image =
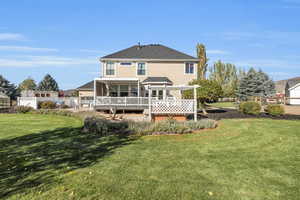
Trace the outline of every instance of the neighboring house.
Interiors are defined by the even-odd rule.
[[[288,80],[286,84],[286,88],[285,93],[286,97],[288,97],[290,98],[289,103],[292,105],[300,105],[300,77],[299,79],[293,78],[295,79]]]
[[[0,87],[0,112],[2,108],[3,109],[6,109],[10,107],[10,97],[7,96],[4,92],[3,90],[2,92]]]
[[[79,99],[79,103],[81,107],[90,107],[93,102],[94,94],[94,81],[91,81],[81,86],[76,89],[78,92]]]
[[[59,93],[55,91],[47,91],[31,90],[24,90],[22,91],[21,92],[21,97],[58,97],[59,95]]]
[[[290,86],[287,86],[287,83],[290,82],[289,84],[293,84],[291,83],[296,82],[297,84],[298,80],[300,83],[300,77],[296,77],[294,78],[288,79],[276,81],[275,83],[275,87],[277,95],[283,96],[287,96],[289,95],[285,95],[288,88],[286,88]]]
[[[97,100],[95,100],[97,109],[106,109],[108,105],[118,104],[121,101],[136,101],[136,106],[142,101],[146,101],[149,96],[160,99],[173,98],[181,98],[181,92],[173,90],[164,90],[163,87],[172,86],[187,86],[190,81],[197,78],[197,64],[199,60],[194,57],[162,45],[156,44],[151,44],[149,45],[136,45],[131,47],[103,57],[100,59],[102,68],[102,77],[96,79],[78,88],[79,93],[79,97],[84,99],[87,96],[97,96]],[[148,88],[150,86],[158,86],[157,89],[152,89],[150,95]],[[93,95],[94,89],[94,85],[96,89]],[[118,98],[108,98],[110,97],[120,97]],[[136,97],[140,98],[138,101]],[[130,106],[126,106],[128,109]],[[135,110],[137,107],[133,107]]]

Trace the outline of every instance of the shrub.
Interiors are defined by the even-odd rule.
[[[44,102],[39,102],[39,108],[44,109],[55,109],[56,107],[56,103],[55,103],[51,101],[42,101]]]
[[[187,126],[193,130],[198,130],[202,129],[215,128],[217,127],[217,122],[215,120],[209,119],[203,119],[201,120],[196,122],[194,121],[189,121],[185,122],[185,126]]]
[[[33,108],[28,106],[16,106],[15,108],[15,112],[18,113],[27,113],[33,111]]]
[[[285,111],[283,106],[282,106],[278,104],[270,104],[265,108],[265,112],[269,114],[274,116],[278,116],[283,115]]]
[[[62,109],[67,109],[71,107],[67,106],[69,105],[63,104],[60,106]]]
[[[87,117],[84,121],[84,132],[90,132],[98,134],[102,136],[112,135],[113,134],[118,134],[124,132],[125,129],[126,131],[128,127],[128,123],[126,122],[114,122],[103,118],[91,117]]]
[[[214,120],[208,119],[204,119],[196,122],[194,121],[180,122],[173,120],[167,120],[154,123],[148,122],[136,122],[134,123],[134,127],[133,129],[131,124],[131,127],[129,124],[129,128],[131,128],[135,134],[141,135],[162,134],[181,134],[190,133],[194,131],[203,129],[208,128],[216,128],[217,124],[218,123]]]
[[[259,103],[255,102],[250,102],[251,101],[247,102],[242,102],[239,106],[239,111],[245,114],[258,115],[260,113],[261,109],[261,105]]]

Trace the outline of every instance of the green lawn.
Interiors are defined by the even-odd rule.
[[[237,105],[233,102],[218,102],[209,104],[208,105],[212,107],[223,108],[235,108],[236,106]]]
[[[299,199],[300,193],[300,121],[277,121],[266,119],[226,120],[220,122],[220,126],[214,130],[207,130],[194,134],[187,135],[132,137],[113,137],[99,138],[95,135],[80,132],[81,122],[76,119],[58,116],[24,115],[7,115],[1,114],[0,120],[0,197],[12,199],[136,199],[226,199],[230,200],[241,199],[286,200]]]

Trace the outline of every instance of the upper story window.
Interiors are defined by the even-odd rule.
[[[131,66],[133,64],[130,62],[121,62],[120,65],[125,66]]]
[[[146,75],[146,64],[144,63],[138,63],[137,66],[137,75]]]
[[[106,75],[115,75],[115,66],[114,62],[107,62],[106,65]]]
[[[185,73],[188,74],[194,74],[194,63],[185,63]]]

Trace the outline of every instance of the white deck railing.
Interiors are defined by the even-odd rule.
[[[96,97],[96,106],[108,105],[115,106],[147,106],[149,105],[149,101],[148,97],[107,97],[100,96]],[[156,99],[158,98],[153,98],[153,100]]]
[[[189,114],[194,113],[195,105],[195,101],[191,99],[172,99],[174,100],[169,99],[167,100],[153,100],[152,102],[151,113],[158,114]]]

